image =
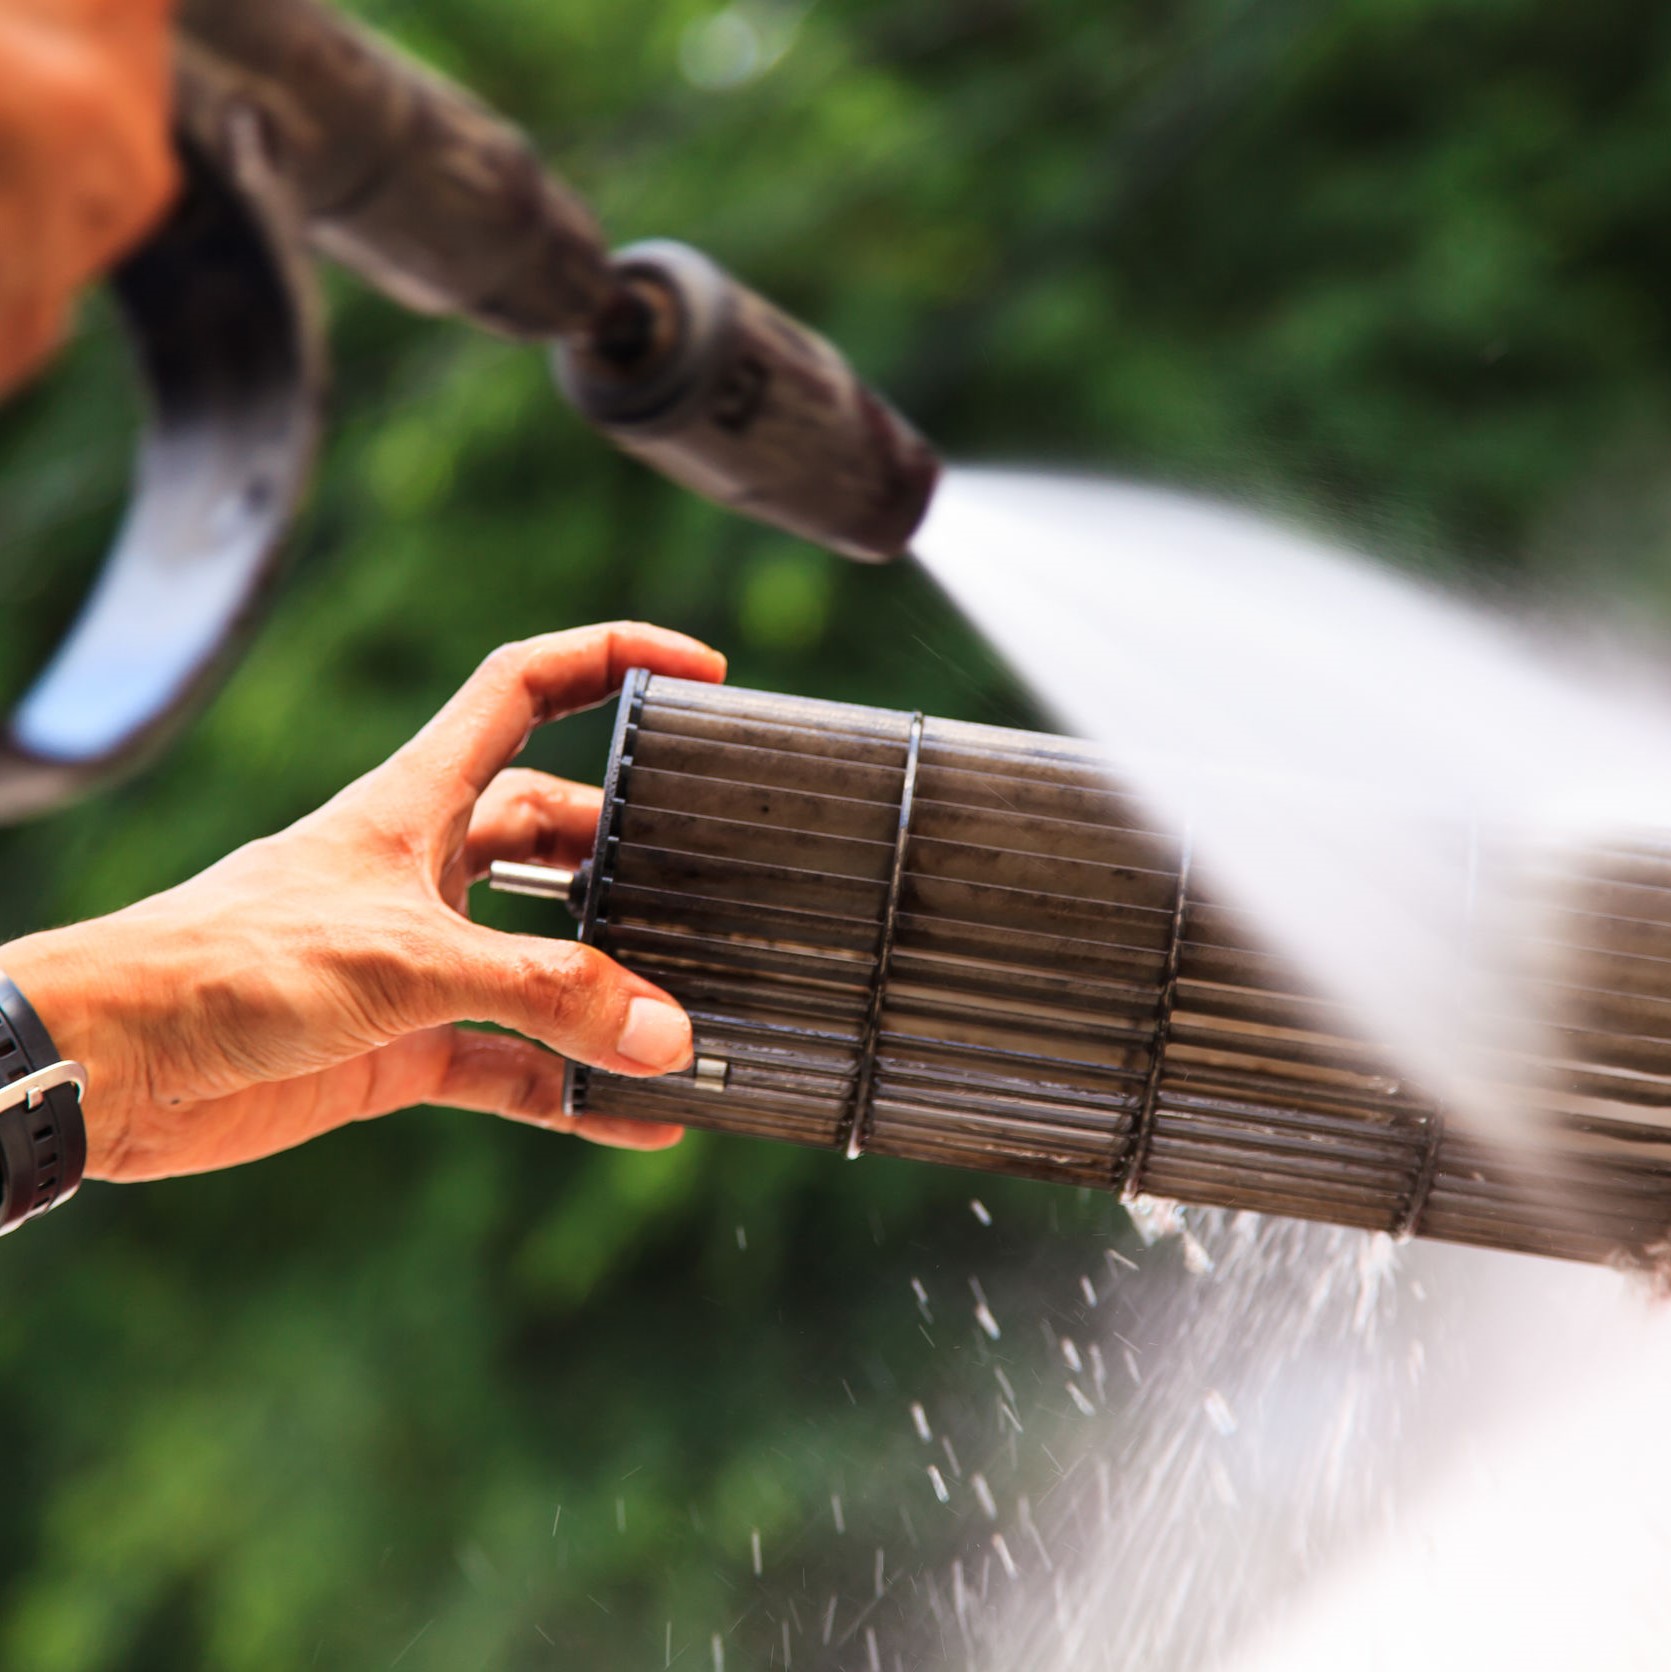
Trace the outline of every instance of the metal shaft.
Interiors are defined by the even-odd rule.
[[[1560,1061],[1504,1065],[1537,1105],[1538,1160],[1493,1144],[1440,1109],[1270,950],[1245,914],[1217,902],[1193,874],[1185,844],[1119,787],[1091,748],[1059,738],[634,675],[623,699],[582,935],[676,995],[692,1012],[698,1053],[730,1065],[725,1095],[693,1097],[690,1080],[635,1081],[577,1067],[569,1078],[572,1109],[645,1118],[1223,1206],[1589,1260],[1658,1258],[1671,1209],[1671,842],[1581,856],[1554,884],[1568,957],[1551,988]]]
[[[572,897],[577,877],[577,872],[551,866],[495,860],[491,863],[489,875],[490,886],[498,891],[567,902]]]

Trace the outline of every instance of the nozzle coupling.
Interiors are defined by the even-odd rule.
[[[938,476],[938,460],[923,438],[861,379],[829,343],[744,287],[697,250],[669,240],[631,245],[612,259],[616,288],[585,333],[568,338],[553,351],[557,383],[588,421],[631,454],[713,501],[861,560],[882,562],[904,553],[927,510]]]

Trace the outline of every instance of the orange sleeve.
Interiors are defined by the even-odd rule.
[[[78,288],[114,261],[152,225],[171,198],[177,177],[168,133],[170,97],[168,23],[172,0],[0,0],[0,392],[38,368],[62,335],[70,302]]]

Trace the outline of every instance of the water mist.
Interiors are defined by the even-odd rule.
[[[1656,1666],[1664,1658],[1657,1581],[1671,1547],[1652,1505],[1671,1484],[1671,1449],[1647,1420],[1671,1358],[1671,1321],[1617,1274],[1442,1247],[1399,1252],[1385,1238],[1139,1205],[1139,1223],[1172,1233],[1081,1311],[1083,1332],[1116,1364],[1129,1338],[1145,1347],[1122,1394],[1083,1411],[1041,1395],[1056,1486],[1027,1517],[1040,1555],[990,1611],[941,1609],[928,1664],[1037,1669],[1410,1664],[1478,1667],[1494,1642],[1534,1666],[1585,1647],[1611,1665]],[[1535,1141],[1535,1120],[1488,1072],[1502,1050],[1559,1058],[1512,953],[1540,935],[1509,896],[1482,900],[1457,887],[1456,830],[1487,830],[1534,865],[1564,845],[1671,830],[1671,706],[1619,665],[1587,669],[1434,589],[1242,512],[1153,489],[1009,472],[951,472],[917,545],[922,562],[1069,730],[1096,740],[1121,775],[1182,829],[1217,887],[1254,913],[1267,937],[1453,1111],[1503,1142]]]

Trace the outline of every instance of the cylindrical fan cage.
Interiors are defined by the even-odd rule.
[[[698,1057],[723,1061],[723,1090],[710,1073],[645,1080],[571,1069],[571,1110],[649,1119],[1227,1207],[1582,1259],[1657,1259],[1671,1210],[1671,844],[1588,856],[1563,904],[1562,927],[1588,971],[1561,1006],[1558,1071],[1541,1064],[1537,1154],[1530,1157],[1463,1130],[1267,949],[1248,917],[1201,892],[1184,842],[1118,786],[1091,747],[1060,738],[633,674],[623,697],[581,934],[670,992],[692,1013]]]

